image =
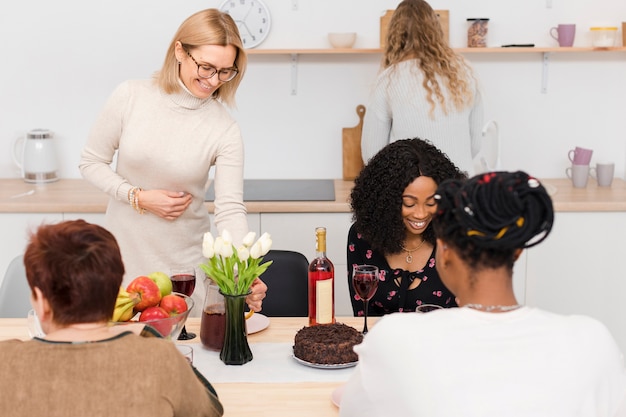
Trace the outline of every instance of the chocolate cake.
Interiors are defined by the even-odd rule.
[[[353,350],[354,345],[360,344],[363,339],[363,335],[355,329],[342,323],[337,323],[333,324],[324,324],[301,328],[295,336],[295,340],[293,350],[295,356],[307,362],[318,364],[341,364],[355,362],[358,360],[358,356]]]

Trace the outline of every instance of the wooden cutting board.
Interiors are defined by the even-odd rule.
[[[353,180],[357,177],[364,165],[363,162],[361,150],[361,140],[364,114],[366,110],[364,105],[359,104],[356,108],[356,112],[359,118],[359,122],[355,127],[343,128],[342,133],[343,163],[343,180]]]

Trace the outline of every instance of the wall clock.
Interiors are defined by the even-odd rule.
[[[271,23],[269,9],[261,0],[226,0],[221,5],[220,10],[229,14],[233,19],[238,27],[244,48],[253,48],[259,45],[265,40],[269,33]]]

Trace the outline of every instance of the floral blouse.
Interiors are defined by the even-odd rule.
[[[357,232],[352,224],[348,235],[347,252],[347,274],[353,312],[355,316],[363,316],[364,310],[363,303],[356,293],[352,284],[353,265],[368,264],[378,266],[380,273],[380,279],[377,291],[369,303],[368,316],[380,316],[395,312],[410,312],[415,311],[417,306],[423,304],[436,304],[445,307],[456,307],[455,297],[445,286],[441,280],[435,268],[435,248],[425,266],[420,270],[412,272],[401,269],[392,269],[385,258],[380,252],[373,250],[368,242],[362,239],[361,235]],[[415,279],[422,280],[421,284],[412,289],[407,289]],[[397,278],[401,278],[399,284]]]

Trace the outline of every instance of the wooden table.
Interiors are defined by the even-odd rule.
[[[252,416],[259,417],[316,417],[339,416],[338,408],[331,402],[332,391],[342,383],[328,382],[316,383],[309,382],[305,383],[213,383],[224,406],[226,417]],[[249,343],[269,342],[278,343],[292,343],[296,332],[308,324],[308,318],[271,318],[269,327],[262,331],[248,336]],[[27,328],[26,319],[0,319],[0,340],[15,338],[25,340],[29,338]],[[348,317],[339,317],[336,321],[361,329],[363,322],[363,318]],[[187,330],[199,334],[200,318],[189,318],[186,324]],[[368,318],[368,324],[373,326],[378,318]],[[199,343],[198,338],[188,342],[177,343]]]

